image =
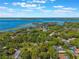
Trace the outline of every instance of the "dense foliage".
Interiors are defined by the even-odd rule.
[[[70,46],[74,46],[78,48],[79,48],[79,23],[66,23],[62,25],[57,24],[53,24],[53,22],[51,26],[49,23],[41,23],[43,24],[39,24],[39,26],[32,28],[26,28],[17,30],[13,32],[1,32],[0,35],[0,59],[58,59],[58,56],[57,47],[62,46],[62,47],[66,52],[67,51],[68,54],[69,56],[73,54],[70,54],[70,52],[66,50],[71,48],[70,47]],[[17,56],[18,54],[18,58]]]

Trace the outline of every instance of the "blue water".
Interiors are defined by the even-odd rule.
[[[5,30],[11,28],[15,28],[19,26],[20,25],[27,24],[35,22],[57,22],[61,24],[65,22],[79,22],[79,20],[77,19],[72,19],[74,20],[70,19],[67,19],[69,20],[65,19],[55,18],[48,18],[42,19],[36,18],[38,19],[0,19],[0,30]]]

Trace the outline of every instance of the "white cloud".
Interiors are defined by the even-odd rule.
[[[51,13],[53,11],[51,10],[41,9],[40,12],[45,13]]]
[[[59,10],[61,9],[53,10],[49,10],[41,9],[43,10],[40,10],[40,12],[45,13],[49,14],[47,13],[52,14],[52,13],[55,14],[61,14],[65,13],[65,14],[69,13],[73,13],[75,11],[69,10]]]
[[[53,2],[57,0],[51,0],[49,1],[53,1]]]
[[[24,10],[26,9],[19,11],[21,12],[32,12],[34,10],[28,9]]]
[[[35,8],[31,8],[31,9],[35,9],[40,10],[46,8],[45,6],[41,6],[41,4],[38,4]]]
[[[52,10],[48,10],[42,9],[39,11],[46,13],[50,13],[51,14],[52,13],[57,14],[61,14],[65,13],[63,14],[75,13],[75,11],[78,9],[70,7],[58,6],[53,6],[58,9]]]
[[[12,4],[16,6],[17,4],[17,6],[26,7],[36,7],[37,5],[33,3],[29,3],[23,2],[13,2]]]
[[[14,2],[11,4],[15,6],[20,4],[20,2]]]
[[[33,0],[34,3],[46,3],[48,1],[46,0]]]
[[[9,3],[5,2],[4,4],[7,5]]]
[[[6,14],[2,13],[4,14],[0,14],[0,17],[9,17],[13,15],[9,13]]]
[[[66,6],[57,5],[59,6],[54,6],[52,7],[57,8],[67,10],[78,10],[76,8],[68,7],[64,7]]]
[[[59,13],[69,13],[74,11],[71,10],[55,10],[52,12]]]
[[[10,12],[16,12],[14,9],[8,8],[7,11]]]
[[[68,7],[66,8],[62,8],[65,10],[78,10],[75,8]]]
[[[53,11],[56,13],[71,13],[75,12],[76,9],[72,8],[62,8],[64,9],[59,9]]]
[[[0,10],[2,11],[11,12],[15,12],[15,10],[14,9],[2,6],[0,6]]]
[[[47,3],[48,0],[33,0],[34,3]],[[49,0],[49,1],[53,2],[57,0]]]
[[[61,5],[57,6],[53,6],[53,7],[58,9],[54,10],[55,13],[68,13],[73,12],[78,9],[70,7],[60,6]]]
[[[35,9],[39,10],[42,9],[46,8],[46,7],[41,5],[41,4],[32,3],[20,2],[13,2],[12,4],[15,6],[19,6],[25,8],[34,10]]]
[[[65,7],[60,5],[58,6],[52,6],[55,8],[63,8]]]
[[[21,6],[24,7],[36,7],[38,5],[34,4],[28,4],[22,3]]]
[[[40,6],[36,8],[34,8],[40,10],[46,7],[44,6]]]
[[[8,7],[0,6],[0,10],[3,10],[7,8]]]

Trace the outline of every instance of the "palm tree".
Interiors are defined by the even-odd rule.
[[[49,47],[48,50],[48,54],[49,54],[51,59],[58,59],[58,55],[56,51],[53,47]]]
[[[37,47],[32,47],[31,52],[32,56],[31,54],[32,58],[33,59],[38,59],[38,57],[39,51]]]
[[[21,49],[21,53],[20,55],[22,59],[31,59],[31,54],[30,51],[28,51],[28,49],[25,47]],[[29,50],[30,50],[30,49]]]
[[[39,54],[40,58],[41,59],[49,59],[50,57],[48,53],[46,52],[42,52]]]
[[[68,50],[66,50],[66,54],[68,55],[70,59],[75,59],[75,57],[73,53]]]

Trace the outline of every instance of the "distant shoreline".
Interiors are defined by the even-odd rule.
[[[50,18],[49,19],[51,18],[54,19],[54,18],[57,19],[55,18],[59,19],[57,18],[62,19],[79,19],[79,17],[0,17],[0,19],[39,19],[37,18],[42,19]]]

